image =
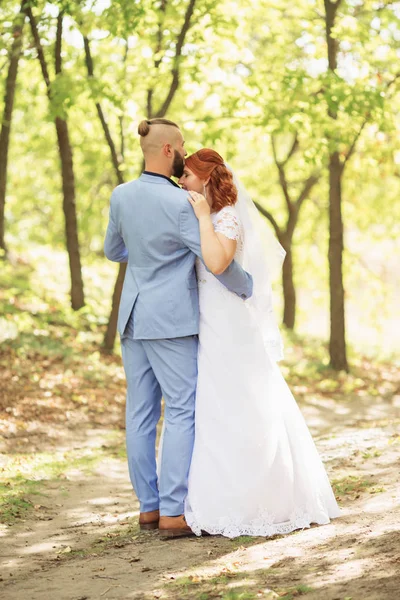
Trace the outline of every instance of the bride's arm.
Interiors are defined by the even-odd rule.
[[[203,260],[206,266],[214,275],[221,275],[231,263],[235,255],[237,244],[236,240],[230,239],[220,233],[215,232],[210,213],[210,208],[204,196],[195,192],[189,192],[188,199],[192,206],[199,222],[199,226],[201,243],[201,249]]]

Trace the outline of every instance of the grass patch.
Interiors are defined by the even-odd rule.
[[[248,572],[233,572],[228,569],[224,569],[219,575],[210,578],[193,575],[182,577],[168,584],[167,588],[173,598],[179,598],[179,600],[207,600],[217,598],[224,600],[252,600],[256,598],[261,584],[254,581],[248,581]]]
[[[219,598],[223,600],[254,600],[259,597],[274,598],[278,598],[282,600],[294,600],[313,591],[313,588],[303,584],[293,587],[280,589],[275,591],[272,589],[266,589],[267,585],[265,579],[266,571],[262,569],[252,573],[249,580],[249,573],[245,571],[237,572],[233,572],[228,569],[224,569],[219,575],[210,578],[198,576],[182,577],[165,587],[169,592],[169,597],[181,600],[210,600],[215,598]]]
[[[304,585],[300,585],[293,588],[283,591],[279,594],[279,598],[282,600],[293,600],[298,597],[303,596],[310,592],[315,591],[311,587]]]
[[[39,486],[39,482],[27,480],[20,476],[14,478],[13,481],[6,481],[0,482],[0,523],[10,525],[25,517],[29,511],[33,509],[34,504],[30,497],[34,495],[40,496]]]
[[[125,454],[120,444],[91,448],[77,449],[66,452],[23,454],[12,455],[6,459],[0,472],[0,523],[11,525],[19,519],[24,518],[29,511],[33,509],[35,502],[30,498],[34,496],[45,495],[45,487],[47,482],[57,480],[65,480],[70,472],[81,472],[83,476],[90,476],[102,460],[109,458],[119,458]]]
[[[184,576],[174,580],[171,584],[172,586],[182,588],[195,587],[200,585],[207,581],[209,584],[210,580],[196,576]]]
[[[386,491],[386,488],[382,487],[374,487],[369,490],[370,495],[371,494],[373,494],[382,493]]]
[[[328,346],[318,338],[304,337],[292,332],[284,330],[285,346],[288,350],[281,368],[296,398],[307,400],[312,395],[330,399],[340,399],[346,401],[350,401],[356,397],[390,397],[395,393],[398,386],[398,363],[389,357],[372,359],[357,352],[353,352],[350,346],[348,347],[351,367],[350,373],[341,372],[337,373],[329,365],[329,357]]]
[[[243,535],[236,538],[232,538],[234,539],[230,540],[236,544],[242,545],[251,543],[255,541],[255,538],[251,536],[247,536]]]
[[[377,483],[372,481],[363,479],[358,476],[348,475],[348,476],[338,479],[332,481],[332,486],[337,497],[342,497],[351,496],[355,494],[360,494],[366,491],[370,488],[374,488]]]
[[[367,459],[379,457],[382,455],[382,451],[380,451],[376,449],[374,450],[371,449],[367,451],[362,453],[362,457],[363,459]]]

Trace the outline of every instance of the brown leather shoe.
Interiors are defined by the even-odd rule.
[[[159,522],[160,537],[163,539],[170,539],[186,537],[191,537],[195,535],[191,529],[187,524],[184,515],[180,515],[175,517],[161,516]]]
[[[159,520],[160,516],[159,513],[159,509],[154,511],[144,512],[140,514],[139,520],[140,530],[153,530],[159,528]]]

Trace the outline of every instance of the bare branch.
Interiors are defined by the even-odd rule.
[[[274,136],[272,134],[271,137],[271,143],[273,155],[274,161],[277,166],[279,163],[278,159],[277,158],[277,154],[276,149]]]
[[[120,152],[123,162],[125,158],[125,139],[124,124],[124,120],[123,115],[119,115],[120,136]]]
[[[160,10],[159,8],[160,17],[158,26],[157,37],[157,44],[155,52],[156,57],[160,54],[162,49],[163,29],[168,2],[167,0],[162,0]],[[155,68],[158,69],[162,61],[162,55],[155,59],[154,64]]]
[[[275,219],[269,211],[262,207],[259,203],[255,201],[254,203],[259,212],[271,223],[275,231],[278,238],[280,239],[281,235],[282,235],[282,231],[280,227]]]
[[[151,119],[153,116],[153,108],[152,99],[154,91],[153,87],[147,90],[147,115],[148,119]]]
[[[280,183],[284,196],[287,206],[290,215],[293,211],[293,204],[291,200],[289,192],[289,188],[284,168],[284,163],[280,162],[277,157],[276,149],[275,144],[274,137],[275,136],[271,135],[271,142],[274,161],[278,170]]]
[[[104,134],[110,150],[113,166],[119,184],[123,183],[124,181],[123,173],[120,168],[121,162],[118,156],[115,143],[112,137],[110,129],[106,119],[101,105],[99,102],[95,102],[95,104],[100,122],[102,126]],[[85,53],[85,60],[89,79],[94,78],[94,69],[89,40],[87,36],[83,36]]]
[[[196,0],[189,0],[189,2],[182,27],[177,39],[175,52],[174,63],[171,73],[172,75],[172,80],[171,85],[164,102],[155,117],[163,117],[167,112],[179,86],[180,68],[180,61],[182,53],[182,49],[185,41],[186,35],[190,27],[191,21],[193,14]]]
[[[62,11],[60,11],[57,18],[57,30],[56,34],[55,55],[55,70],[56,74],[60,74],[62,71],[62,44],[63,22],[63,15]]]
[[[288,153],[286,159],[281,163],[284,167],[290,159],[292,157],[299,147],[298,136],[297,132],[296,131],[292,145]]]
[[[122,114],[118,117],[120,129],[119,134],[120,132],[120,155],[123,163],[125,159],[125,141],[124,118],[124,114]],[[127,37],[125,41],[126,42],[124,55],[123,58],[123,65],[124,81],[128,80],[127,79],[127,63],[129,51],[129,37]]]
[[[90,78],[94,77],[94,67],[91,52],[89,38],[88,40],[87,36],[83,36],[84,43],[85,57],[85,61],[87,69],[88,75]]]
[[[190,27],[191,18],[192,18],[196,1],[197,0],[190,0],[189,4],[187,8],[183,25],[180,33],[177,40],[175,59],[179,59],[181,55],[186,35]]]
[[[0,72],[7,66],[9,61],[8,62],[8,58],[6,58],[2,65],[0,67]]]
[[[35,46],[37,51],[42,73],[47,89],[48,97],[50,94],[51,84],[47,65],[40,39],[39,33],[38,32],[36,20],[32,12],[31,6],[26,7],[26,13],[29,19],[30,24],[33,38]]]
[[[319,181],[322,174],[319,173],[310,175],[304,183],[304,185],[295,203],[297,212],[300,210],[302,203],[306,200],[315,184]]]
[[[343,171],[347,163],[355,151],[356,145],[367,122],[368,121],[368,117],[366,117],[364,121],[362,123],[357,133],[354,138],[352,143],[342,163],[342,171]]]
[[[158,23],[157,38],[157,42],[154,54],[155,54],[154,67],[157,71],[164,57],[161,54],[162,47],[163,31],[163,27],[165,19],[166,11],[168,3],[168,0],[162,0],[161,5],[159,9],[159,13],[160,17]],[[150,120],[153,116],[153,100],[154,88],[149,88],[147,91],[147,116]]]

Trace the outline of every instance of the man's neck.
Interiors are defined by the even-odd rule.
[[[163,175],[168,178],[171,178],[172,174],[170,169],[167,167],[160,166],[159,164],[149,161],[145,163],[145,168],[144,170],[146,171]]]

